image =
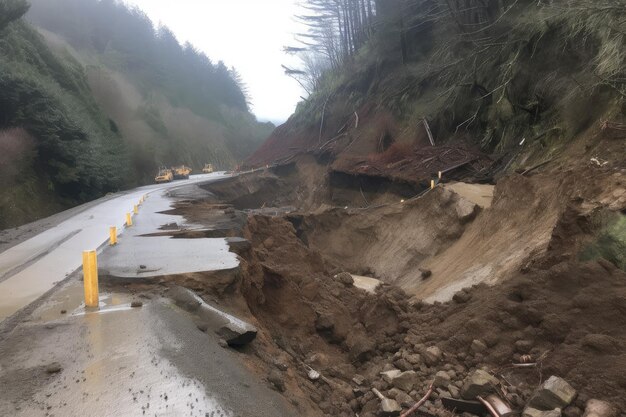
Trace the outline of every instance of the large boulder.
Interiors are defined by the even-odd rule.
[[[484,370],[477,370],[465,379],[461,392],[462,399],[472,400],[479,396],[491,393],[495,391],[495,387],[499,384],[499,380]]]
[[[552,410],[558,408],[563,408],[572,403],[576,395],[576,390],[562,378],[556,376],[552,376],[542,384],[542,385],[535,393],[530,400],[528,404],[529,407],[541,410]]]

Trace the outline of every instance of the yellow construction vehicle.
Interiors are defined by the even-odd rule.
[[[180,165],[182,166],[172,168],[173,174],[174,179],[188,179],[190,174],[192,171],[192,169],[184,165]]]
[[[155,178],[155,182],[158,183],[162,183],[171,182],[173,179],[173,175],[172,170],[164,167],[160,167],[157,175]]]
[[[214,170],[212,164],[205,164],[205,165],[202,171],[204,173],[212,173]]]

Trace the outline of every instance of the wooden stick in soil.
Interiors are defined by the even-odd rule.
[[[429,387],[427,392],[422,399],[421,399],[414,405],[408,410],[399,417],[408,417],[426,402],[432,393],[433,391],[433,383],[431,383]]]

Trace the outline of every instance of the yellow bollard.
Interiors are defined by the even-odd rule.
[[[115,226],[111,226],[110,229],[110,245],[113,246],[113,245],[117,244],[117,229]]]
[[[133,210],[134,214],[138,214],[138,206],[136,205],[134,205]]]
[[[435,180],[431,180],[431,189],[434,189],[435,187]]]
[[[132,226],[132,220],[131,215],[130,213],[126,213],[126,226],[128,227]]]
[[[84,285],[85,305],[89,308],[97,308],[99,305],[98,278],[97,265],[97,258],[96,251],[83,251],[83,265]]]

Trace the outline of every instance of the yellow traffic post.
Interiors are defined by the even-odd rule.
[[[134,205],[133,210],[134,214],[138,214],[138,206],[136,205]]]
[[[117,244],[117,229],[115,226],[111,226],[110,229],[110,245],[113,246],[113,245]]]
[[[431,180],[431,189],[434,189],[435,187],[435,180]]]
[[[98,308],[99,304],[98,278],[97,265],[97,258],[96,251],[83,251],[83,267],[84,285],[85,305],[89,308]]]
[[[132,220],[131,215],[130,213],[126,213],[126,226],[128,227],[132,226]]]

